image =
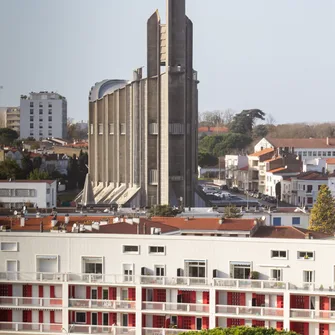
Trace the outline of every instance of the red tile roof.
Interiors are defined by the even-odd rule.
[[[328,138],[328,143],[330,144],[327,144],[327,138],[276,138],[266,137],[266,138],[275,148],[282,147],[304,148],[325,149],[329,148],[334,150],[335,146],[335,138]]]
[[[262,151],[255,152],[249,155],[249,156],[254,157],[259,157],[266,154],[273,152],[274,152],[274,149],[272,148],[268,148],[261,150]]]
[[[316,171],[307,171],[309,172],[304,172],[298,175],[294,177],[298,179],[299,180],[328,180],[328,176]]]
[[[266,171],[271,173],[284,172],[282,171],[287,170],[287,168],[283,167],[279,167],[281,168],[277,168],[272,170]]]
[[[332,235],[328,234],[311,231],[306,229],[288,226],[281,226],[277,227],[273,226],[260,226],[257,230],[252,237],[265,238],[276,238],[299,239],[304,239],[308,238],[319,239],[323,239],[332,237]]]
[[[335,158],[328,158],[327,160],[326,158],[326,163],[329,164],[335,164]]]
[[[213,132],[213,133],[217,132],[218,133],[227,133],[229,130],[229,128],[223,126],[221,127],[209,127],[203,126],[205,127],[199,127],[198,130],[199,133]]]

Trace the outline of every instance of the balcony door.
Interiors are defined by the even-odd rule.
[[[97,326],[98,324],[98,314],[96,313],[92,313],[92,321],[91,321],[93,326]]]
[[[251,263],[249,262],[230,262],[230,276],[231,278],[240,279],[249,279],[250,277],[251,267]]]
[[[7,279],[10,280],[17,280],[18,262],[17,260],[8,260],[6,261]]]

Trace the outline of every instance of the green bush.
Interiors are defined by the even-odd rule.
[[[223,328],[216,328],[208,330],[196,331],[187,332],[179,333],[179,335],[235,335],[298,335],[298,334],[292,331],[279,331],[274,328],[257,327],[235,326],[237,327]]]

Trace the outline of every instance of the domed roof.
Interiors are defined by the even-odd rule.
[[[89,101],[92,102],[102,98],[102,97],[115,91],[116,90],[121,88],[125,86],[128,82],[127,80],[115,79],[107,79],[102,81],[95,84],[91,89],[89,96]]]

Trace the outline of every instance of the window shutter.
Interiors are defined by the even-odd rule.
[[[109,300],[116,300],[116,288],[114,287],[109,287]]]
[[[277,308],[283,308],[283,296],[281,295],[277,295]]]
[[[209,292],[203,292],[203,304],[209,304]]]
[[[39,323],[43,323],[44,321],[43,322],[44,316],[43,314],[45,313],[43,311],[39,311]]]
[[[97,291],[98,299],[99,300],[103,299],[102,298],[102,287],[98,287]]]
[[[246,304],[246,294],[244,293],[240,293],[240,304],[241,306],[245,306]]]
[[[91,312],[87,312],[86,315],[86,323],[87,325],[91,325]]]
[[[98,325],[102,325],[102,312],[98,312]]]
[[[39,298],[43,298],[43,286],[41,285],[39,285]],[[51,298],[51,293],[50,296]]]
[[[209,317],[203,317],[202,320],[202,325],[203,327],[201,328],[208,329],[209,329]]]
[[[232,292],[227,292],[227,303],[228,305],[232,305]]]
[[[129,288],[128,290],[128,294],[129,300],[134,301],[136,300],[136,289],[134,288]]]
[[[50,311],[50,322],[51,324],[55,323],[55,312],[54,311]]]
[[[55,287],[54,286],[50,286],[50,298],[55,298]]]
[[[8,284],[8,296],[12,296],[13,295],[12,292],[12,284]]]
[[[91,295],[91,288],[92,287],[88,286],[86,288],[86,299],[90,299]]]

